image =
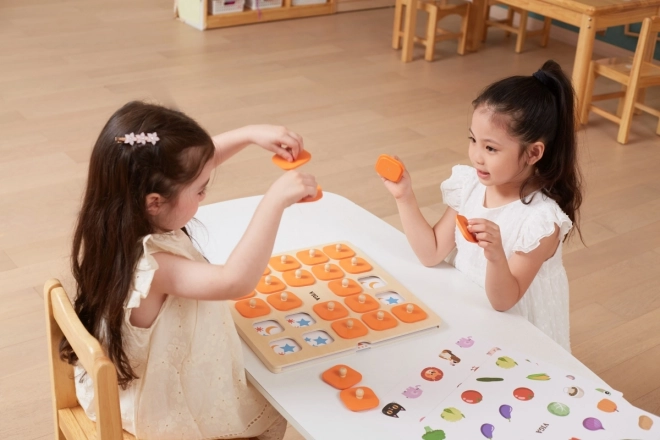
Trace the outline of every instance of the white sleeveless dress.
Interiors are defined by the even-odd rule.
[[[123,334],[126,352],[138,379],[132,381],[126,390],[119,389],[123,428],[140,439],[157,440],[193,440],[260,436],[275,424],[281,432],[276,435],[265,435],[260,438],[282,438],[286,423],[273,407],[246,381],[241,346],[227,302],[221,301],[201,301],[168,296],[151,328],[138,328],[130,324],[130,314],[148,294],[153,277],[159,266],[151,254],[158,252],[166,252],[196,261],[206,261],[181,230],[149,235],[143,238],[144,253],[137,265],[132,290],[127,299]],[[95,420],[92,381],[81,367],[76,367],[76,390],[79,402],[91,419]]]
[[[518,200],[497,208],[484,208],[486,187],[479,181],[475,168],[465,165],[453,166],[451,177],[442,183],[441,187],[444,203],[467,218],[485,218],[499,225],[504,250],[508,260],[515,252],[527,253],[538,247],[541,239],[554,233],[556,224],[559,228],[560,245],[554,255],[545,261],[523,297],[510,311],[524,317],[564,348],[570,352],[569,326],[569,287],[566,273],[562,261],[562,241],[572,226],[572,222],[553,200],[538,192],[534,194],[532,201],[527,205]],[[465,240],[456,227],[455,236],[457,250],[453,265],[480,286],[485,286],[487,260],[484,256],[483,249]]]

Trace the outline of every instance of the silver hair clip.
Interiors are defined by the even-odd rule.
[[[145,134],[144,132],[137,135],[133,134],[135,133],[126,134],[122,137],[115,137],[115,141],[118,143],[130,144],[132,146],[136,143],[144,145],[148,142],[152,143],[153,146],[160,140],[156,132]]]

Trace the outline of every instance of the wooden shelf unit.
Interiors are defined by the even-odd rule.
[[[319,4],[292,5],[292,0],[283,0],[282,7],[269,8],[258,10],[246,9],[242,11],[212,15],[209,10],[209,0],[178,0],[175,4],[176,16],[182,21],[200,30],[227,27],[248,24],[315,16],[333,14],[338,10],[336,0],[329,0],[325,3]]]

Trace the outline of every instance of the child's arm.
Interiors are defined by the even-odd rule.
[[[304,148],[302,137],[296,133],[280,126],[266,125],[249,125],[217,135],[212,138],[216,147],[215,160],[216,167],[247,146],[254,143],[280,156],[289,161],[293,161]]]
[[[289,171],[276,181],[269,189],[258,206],[245,233],[223,266],[209,264],[193,261],[166,253],[152,254],[160,266],[154,275],[149,296],[166,294],[204,300],[221,300],[237,298],[248,294],[255,288],[272,253],[274,242],[283,211],[287,207],[305,197],[315,195],[317,185],[313,176],[293,171]]]
[[[539,246],[528,253],[516,252],[507,260],[502,244],[498,226],[493,222],[483,219],[470,219],[468,228],[470,232],[474,233],[479,241],[478,245],[484,249],[484,255],[487,261],[485,288],[489,300],[494,310],[505,311],[513,307],[524,295],[544,262],[555,254],[559,244],[559,227],[555,224],[555,230],[553,234],[540,240]]]
[[[422,264],[428,267],[434,266],[442,262],[455,246],[454,238],[456,211],[449,206],[439,221],[432,228],[421,213],[412,188],[410,175],[406,169],[401,179],[398,183],[382,178],[386,187],[394,196],[406,236],[414,252]]]

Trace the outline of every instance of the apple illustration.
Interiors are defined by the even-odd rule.
[[[516,388],[513,392],[514,397],[522,401],[527,401],[531,400],[534,396],[534,395],[533,391],[528,388],[522,387],[518,388]]]
[[[477,391],[473,390],[468,390],[464,392],[463,392],[461,396],[462,400],[470,404],[475,404],[480,402],[484,399],[483,398],[482,394]]]

